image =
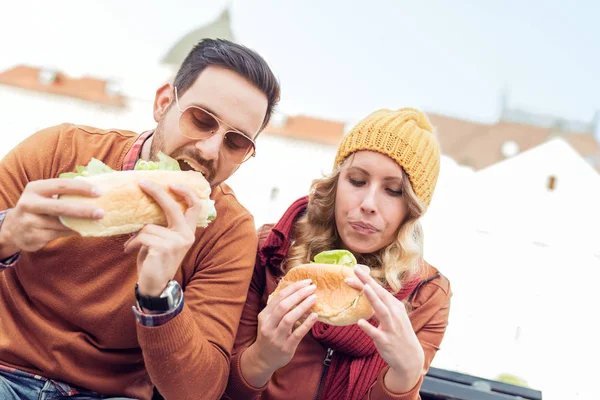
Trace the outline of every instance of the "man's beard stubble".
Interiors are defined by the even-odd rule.
[[[177,148],[172,153],[166,155],[178,160],[182,158],[186,158],[192,160],[199,165],[205,168],[208,176],[204,178],[210,183],[211,187],[216,187],[223,181],[215,182],[213,181],[216,174],[216,170],[213,161],[209,161],[200,156],[199,151],[192,145],[188,145],[186,146]],[[158,153],[162,151],[164,147],[164,137],[165,133],[164,131],[163,120],[159,121],[155,131],[152,137],[150,152],[150,161],[158,161]]]

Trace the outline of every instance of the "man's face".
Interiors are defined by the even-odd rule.
[[[158,124],[152,140],[150,155],[151,159],[156,159],[156,155],[160,151],[178,160],[182,170],[196,169],[203,173],[212,186],[216,186],[231,176],[239,166],[239,161],[231,160],[223,142],[225,132],[230,129],[223,125],[214,135],[204,139],[191,139],[183,134],[180,127],[181,113],[175,102],[175,95],[172,85],[165,85],[157,91],[154,107],[154,117]],[[197,106],[211,113],[227,124],[251,138],[255,139],[263,122],[268,105],[267,96],[243,77],[230,70],[211,66],[202,71],[192,86],[184,93],[179,93],[179,105],[182,111],[191,106]]]

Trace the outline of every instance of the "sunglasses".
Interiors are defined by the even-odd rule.
[[[179,104],[178,98],[177,87],[175,87],[175,95],[177,107],[181,113],[179,123],[180,129],[183,135],[191,139],[200,140],[206,139],[214,135],[220,131],[225,131],[223,139],[222,152],[231,161],[240,164],[255,156],[256,154],[256,146],[254,141],[244,133],[234,128],[210,112],[196,105],[189,106],[182,110]]]

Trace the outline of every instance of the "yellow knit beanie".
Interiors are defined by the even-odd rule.
[[[361,150],[377,151],[390,157],[398,163],[404,170],[409,178],[416,195],[428,208],[439,176],[440,162],[440,151],[438,143],[433,134],[433,129],[426,115],[414,108],[403,108],[395,111],[385,109],[374,112],[358,123],[343,139],[339,147],[335,161],[334,168],[354,152]]]

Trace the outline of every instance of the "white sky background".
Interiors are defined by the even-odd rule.
[[[354,121],[378,107],[396,108],[409,105],[458,117],[487,121],[497,119],[503,87],[510,88],[510,105],[587,121],[600,109],[600,79],[596,76],[600,68],[600,2],[577,0],[488,1],[479,2],[431,0],[418,2],[393,0],[351,1],[299,1],[231,0],[232,26],[239,40],[264,55],[280,78],[283,86],[282,111]],[[52,66],[68,72],[92,74],[103,77],[131,77],[137,71],[151,71],[170,46],[188,32],[214,19],[226,3],[222,0],[123,1],[119,0],[85,1],[66,0],[42,1],[0,1],[0,70],[21,63]],[[155,89],[153,81],[146,94],[152,95]]]

